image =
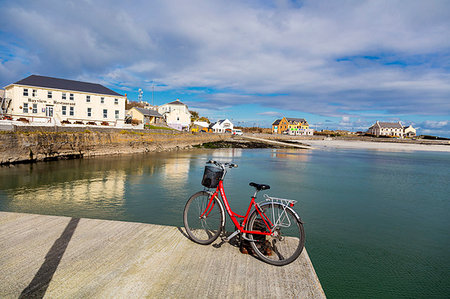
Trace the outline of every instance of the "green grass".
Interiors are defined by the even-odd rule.
[[[143,136],[144,134],[145,133],[139,132],[124,130],[123,130],[119,133],[122,134],[137,135]]]
[[[174,129],[166,127],[163,127],[151,125],[145,125],[144,127],[147,129],[153,129],[168,130],[173,131]]]

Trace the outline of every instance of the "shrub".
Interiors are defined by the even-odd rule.
[[[100,124],[104,126],[109,126],[109,123],[105,121],[104,121]]]
[[[138,125],[142,122],[136,119],[132,119],[131,122],[132,125]]]

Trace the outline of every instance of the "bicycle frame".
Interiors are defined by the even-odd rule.
[[[236,213],[232,211],[227,198],[225,192],[223,185],[223,180],[219,180],[219,184],[215,191],[212,195],[205,210],[201,216],[208,215],[214,207],[214,198],[217,197],[219,201],[218,195],[220,194],[222,200],[225,205],[226,211],[234,224],[238,229],[242,233],[246,233],[264,235],[270,235],[273,233],[272,229],[273,225],[272,223],[265,213],[261,211],[258,205],[255,200],[257,192],[252,196],[251,201],[247,210],[245,216]],[[253,206],[259,214],[261,218],[266,226],[268,230],[267,232],[257,231],[249,231],[244,229]],[[242,224],[240,224],[237,218],[243,218]]]

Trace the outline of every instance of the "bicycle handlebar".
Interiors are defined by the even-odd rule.
[[[213,164],[222,168],[228,167],[229,168],[237,168],[238,166],[237,164],[231,163],[221,163],[217,161],[211,160],[210,160],[205,163],[209,164]]]

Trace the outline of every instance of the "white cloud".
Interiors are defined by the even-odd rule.
[[[449,121],[434,121],[428,120],[423,123],[423,124],[426,128],[427,127],[435,129],[438,128],[436,129],[442,128],[449,125]]]
[[[219,92],[198,95],[204,102],[196,103],[197,107],[214,110],[215,106],[227,108],[244,103],[258,103],[271,111],[275,109],[296,110],[334,117],[355,117],[364,113],[383,110],[386,115],[410,114],[437,115],[447,114],[450,109],[450,39],[442,38],[450,34],[450,1],[303,1],[300,6],[288,1],[181,1],[136,1],[131,4],[123,1],[83,1],[76,5],[70,2],[49,0],[36,2],[18,1],[4,1],[0,16],[0,25],[3,30],[1,48],[13,47],[11,55],[0,54],[0,81],[4,86],[31,73],[89,80],[115,86],[123,90],[139,87],[150,88],[152,80],[163,85],[160,90],[171,90],[192,87],[205,87]]]
[[[282,113],[275,111],[267,111],[266,112],[256,113],[258,115],[275,116],[274,117],[282,116]]]

